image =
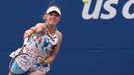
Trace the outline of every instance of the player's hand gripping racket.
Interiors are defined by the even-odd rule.
[[[11,73],[16,74],[23,74],[30,70],[32,63],[31,57],[26,53],[24,53],[22,52],[28,40],[28,39],[27,37],[24,41],[23,48],[22,46],[21,50],[18,55],[17,55],[13,58],[11,60],[9,64],[9,69]]]

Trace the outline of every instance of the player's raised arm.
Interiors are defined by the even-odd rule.
[[[30,36],[35,33],[45,33],[45,27],[44,23],[39,23],[37,24],[24,32],[24,39]]]

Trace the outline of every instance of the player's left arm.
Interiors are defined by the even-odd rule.
[[[50,55],[44,62],[47,64],[49,64],[53,62],[56,57],[56,56],[58,53],[59,52],[62,41],[62,33],[58,31],[58,33],[59,41],[57,45],[54,49]]]

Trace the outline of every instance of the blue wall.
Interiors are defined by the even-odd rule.
[[[119,1],[118,5],[112,5],[117,9],[117,13],[115,17],[109,20],[97,19],[84,20],[81,15],[82,15],[82,11],[84,5],[81,0],[57,0],[56,2],[58,3],[61,9],[62,13],[62,19],[58,26],[58,28],[63,34],[63,42],[61,46],[61,49],[56,59],[52,65],[52,69],[49,73],[48,75],[134,75],[134,34],[133,36],[134,30],[134,19],[125,19],[122,15],[122,8],[127,1],[128,0],[119,0]],[[0,3],[0,22],[1,26],[0,33],[0,42],[1,40],[0,47],[1,52],[0,57],[1,60],[0,65],[0,71],[1,75],[7,75],[8,71],[8,64],[10,59],[8,56],[12,51],[20,47],[21,47],[23,40],[23,35],[24,31],[39,22],[43,22],[42,17],[44,12],[47,8],[48,3],[49,4],[50,0],[1,0]],[[133,13],[134,5],[132,5],[130,9],[131,9],[130,13]],[[92,3],[94,7],[95,5],[96,0]],[[104,12],[104,8],[102,8],[101,12]],[[105,0],[104,1],[103,3],[105,3]]]

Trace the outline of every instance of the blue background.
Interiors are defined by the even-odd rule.
[[[57,56],[56,60],[52,63],[51,70],[48,74],[49,75],[134,75],[134,34],[133,36],[134,30],[134,21],[133,19],[129,20],[125,19],[122,15],[122,8],[127,1],[128,0],[119,0],[119,1],[118,5],[112,5],[117,9],[117,13],[116,15],[113,19],[107,20],[98,19],[96,20],[90,19],[92,20],[84,20],[81,15],[82,13],[83,7],[84,5],[81,0],[57,0],[56,2],[58,3],[60,7],[62,12],[62,16],[61,21],[58,25],[58,29],[63,33],[63,40],[59,54]],[[7,75],[8,71],[8,66],[10,59],[8,55],[13,51],[22,46],[23,38],[23,34],[25,30],[35,25],[36,23],[43,22],[42,17],[48,5],[51,0],[1,0],[0,3],[0,52],[1,50],[0,59],[0,75]],[[132,5],[130,9],[130,13],[134,11],[134,5]],[[92,7],[96,6],[95,5],[96,0],[92,2]],[[102,8],[101,12],[103,13],[105,12],[104,8]]]

